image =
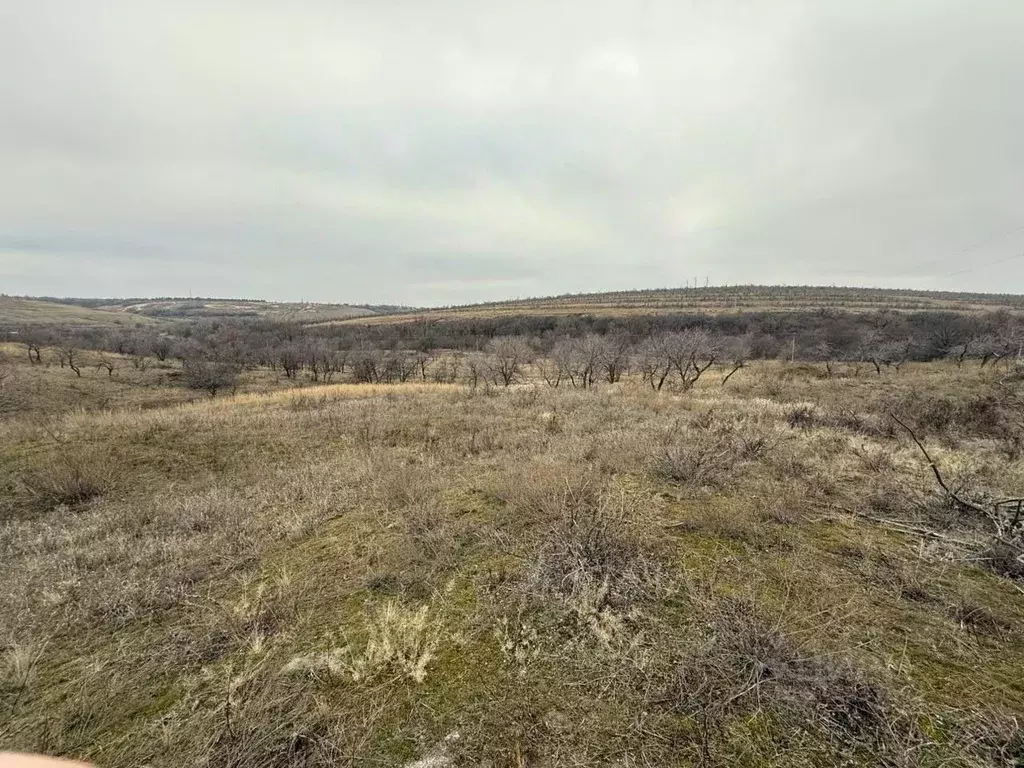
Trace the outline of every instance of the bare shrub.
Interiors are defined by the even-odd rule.
[[[653,459],[653,470],[656,475],[676,483],[695,488],[719,488],[724,486],[751,462],[761,460],[774,453],[784,438],[782,433],[752,424],[708,421],[706,425],[698,424],[689,428],[678,428],[670,432]]]
[[[223,766],[303,766],[307,768],[324,768],[339,764],[339,753],[347,752],[343,728],[349,724],[344,714],[316,705],[316,689],[310,682],[287,679],[275,673],[269,659],[258,657],[241,665],[229,665],[224,672],[209,676],[207,685],[188,692],[181,702],[160,722],[161,729],[152,735],[152,743],[161,750],[155,756],[143,752],[140,745],[131,745],[124,764],[155,764],[173,754],[173,764]]]
[[[183,380],[188,388],[206,391],[211,397],[215,397],[217,393],[227,389],[235,389],[239,372],[238,367],[234,363],[196,358],[185,360],[183,367]]]
[[[603,494],[596,504],[585,504],[567,508],[548,538],[549,544],[541,550],[529,579],[531,592],[554,600],[571,620],[574,629],[584,629],[603,646],[608,648],[631,641],[635,635],[640,606],[656,596],[663,581],[662,569],[653,554],[627,526],[626,521],[631,512],[624,498]]]
[[[36,508],[45,510],[64,505],[69,507],[83,504],[106,493],[113,484],[115,472],[112,466],[99,456],[78,455],[62,452],[47,461],[24,472],[16,479],[16,485],[31,501]]]
[[[729,598],[708,607],[711,612],[703,640],[683,655],[662,700],[691,720],[704,760],[712,759],[717,740],[732,717],[742,718],[761,709],[790,726],[821,731],[846,751],[862,746],[873,747],[888,743],[902,744],[920,739],[914,721],[896,706],[886,689],[870,681],[849,664],[824,657],[814,657],[776,627],[762,619],[749,603]]]

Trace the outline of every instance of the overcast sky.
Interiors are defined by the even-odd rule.
[[[591,290],[677,286],[689,282],[833,284],[1024,292],[1024,2],[1020,0],[777,0],[528,0],[493,2],[486,0],[238,0],[5,0],[0,3],[0,292],[84,296],[189,295],[432,305]]]

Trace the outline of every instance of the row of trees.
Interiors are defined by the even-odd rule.
[[[486,382],[507,386],[522,380],[528,368],[550,385],[589,388],[600,382],[614,383],[630,372],[658,391],[670,383],[687,390],[714,365],[723,370],[725,382],[752,359],[779,358],[820,364],[829,376],[844,370],[899,370],[907,361],[947,358],[962,366],[973,359],[983,367],[1018,358],[1024,345],[1024,326],[1016,316],[998,313],[981,317],[941,313],[851,315],[814,312],[797,314],[718,317],[592,318],[515,318],[511,326],[530,325],[537,333],[491,334],[511,324],[504,319],[390,326],[306,326],[261,320],[196,322],[161,327],[106,330],[26,327],[8,330],[7,340],[20,342],[31,365],[43,364],[45,357],[80,376],[84,365],[94,365],[111,376],[126,359],[136,368],[179,360],[186,384],[215,393],[233,386],[234,377],[247,368],[268,367],[288,379],[306,378],[315,382],[345,381],[383,383],[415,380]],[[82,350],[91,351],[85,364]]]

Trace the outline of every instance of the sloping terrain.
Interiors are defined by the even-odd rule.
[[[239,318],[254,317],[302,323],[311,323],[366,316],[377,314],[373,309],[341,304],[274,302],[258,300],[197,298],[193,299],[170,298],[164,299],[72,299],[63,300],[71,303],[105,310],[152,317],[188,319],[207,318]]]
[[[353,319],[355,323],[394,323],[421,320],[447,320],[526,315],[651,315],[673,313],[710,314],[773,311],[839,310],[856,312],[882,310],[916,311],[943,310],[969,313],[1002,309],[1024,311],[1024,296],[1005,294],[985,294],[835,287],[767,286],[729,286],[720,287],[631,291],[569,295],[423,310],[410,313],[393,313],[379,317]]]
[[[1024,757],[1024,593],[1011,564],[995,556],[990,520],[950,501],[891,412],[911,424],[960,498],[977,501],[1021,495],[1024,459],[989,401],[1003,372],[944,363],[908,365],[899,372],[833,378],[809,367],[758,362],[724,385],[709,374],[690,392],[653,391],[636,380],[582,390],[528,384],[503,388],[434,384],[336,385],[216,398],[185,405],[0,420],[0,648],[0,744],[90,759],[103,766],[536,765],[841,765],[1008,766]]]
[[[63,327],[103,327],[145,325],[153,324],[153,320],[145,317],[126,316],[116,312],[50,301],[6,296],[0,296],[0,327],[15,327],[25,325],[59,325]]]

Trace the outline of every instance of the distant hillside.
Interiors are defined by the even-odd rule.
[[[830,309],[858,312],[888,309],[902,311],[942,310],[964,312],[974,312],[1000,310],[1024,311],[1024,295],[967,293],[866,288],[789,286],[730,286],[724,287],[662,289],[566,295],[430,309],[370,318],[355,318],[348,322],[393,323],[425,319],[447,320],[514,315],[609,315],[688,313],[725,313],[767,311],[807,311]]]
[[[304,323],[314,323],[374,315],[379,313],[375,307],[363,305],[275,302],[258,300],[200,298],[167,298],[88,299],[51,299],[56,302],[111,312],[115,312],[159,318],[195,319],[206,318],[242,318],[247,317],[294,321]],[[381,311],[393,311],[406,308],[381,308]]]
[[[59,325],[65,327],[97,327],[151,325],[156,321],[148,317],[132,315],[44,299],[32,299],[0,295],[0,328],[14,328],[25,325]]]

